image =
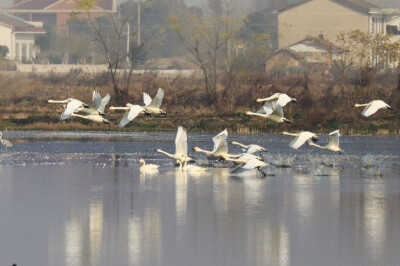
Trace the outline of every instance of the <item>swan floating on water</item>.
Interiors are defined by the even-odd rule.
[[[1,131],[0,133],[0,139],[1,143],[6,149],[10,147],[13,147],[13,144],[9,141],[7,140],[2,138],[3,135]]]
[[[162,150],[163,149],[156,149],[156,153],[157,152],[164,154],[169,157],[173,159],[177,162],[181,160],[183,155],[185,157],[185,161],[193,161],[195,160],[187,156],[188,149],[187,146],[187,133],[185,129],[181,126],[179,126],[176,134],[175,143],[175,154],[172,154]]]
[[[371,116],[372,115],[378,111],[380,109],[386,109],[393,110],[393,108],[388,105],[388,104],[381,100],[373,100],[368,103],[364,104],[355,104],[354,107],[365,107],[363,111],[361,113],[362,116],[367,117]]]
[[[317,147],[322,149],[329,150],[335,152],[339,152],[337,153],[341,154],[345,152],[339,147],[339,139],[340,135],[339,130],[336,130],[330,133],[329,134],[328,144],[324,146],[319,145],[311,141],[308,141],[308,145]]]
[[[289,143],[289,147],[294,148],[292,149],[297,149],[303,145],[306,141],[316,141],[318,140],[318,136],[314,133],[307,131],[302,131],[298,133],[290,133],[285,131],[281,133],[284,135],[295,136],[295,138]]]
[[[179,169],[183,171],[194,172],[203,172],[207,170],[206,168],[200,166],[194,165],[189,165],[187,164],[188,160],[188,157],[182,154],[181,159],[178,160],[179,165]]]
[[[146,164],[144,159],[140,159],[138,163],[140,164],[140,163],[142,164],[139,169],[141,170],[139,171],[153,171],[158,170],[159,166],[160,165],[152,164]]]

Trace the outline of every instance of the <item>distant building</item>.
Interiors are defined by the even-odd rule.
[[[334,61],[338,59],[343,51],[342,49],[331,42],[325,39],[323,35],[319,35],[318,37],[308,37],[277,51],[266,63],[266,72],[286,71],[291,69],[292,73],[297,68],[302,71],[318,72],[323,73],[330,70]]]
[[[40,21],[47,25],[61,26],[65,26],[67,21],[71,16],[71,12],[77,12],[77,1],[73,0],[14,0],[12,7],[5,9],[10,13],[29,21]],[[106,13],[116,13],[116,0],[97,0],[95,5],[90,10],[91,17],[97,17],[102,16]],[[86,13],[83,13],[78,16],[86,17]]]
[[[365,32],[376,33],[384,33],[389,32],[397,35],[393,39],[398,39],[400,32],[400,9],[384,9],[363,0],[306,0],[297,4],[289,6],[278,11],[278,49],[286,47],[303,39],[307,36],[317,36],[321,33],[334,44],[338,35],[342,32],[347,32],[358,29]]]
[[[0,12],[0,45],[7,46],[9,50],[7,57],[7,59],[11,60],[15,60],[19,62],[26,62],[32,60],[36,57],[37,50],[36,50],[34,45],[35,35],[40,34],[44,34],[45,32],[40,23],[33,24],[11,15],[4,12]]]

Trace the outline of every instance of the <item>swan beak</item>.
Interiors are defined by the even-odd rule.
[[[284,122],[289,124],[293,124],[293,122],[289,120],[285,119]]]
[[[292,98],[291,101],[295,103],[297,103],[297,99],[296,98]]]
[[[159,112],[163,115],[167,115],[167,113],[163,111]]]
[[[392,107],[388,106],[387,109],[392,110],[394,110]]]

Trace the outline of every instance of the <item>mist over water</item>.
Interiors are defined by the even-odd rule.
[[[268,148],[269,152],[263,154],[266,161],[277,164],[265,168],[266,176],[256,173],[245,175],[232,175],[232,163],[208,162],[204,156],[190,150],[195,146],[212,150],[212,137],[216,134],[188,132],[189,156],[196,158],[196,164],[210,167],[203,173],[179,171],[172,160],[154,151],[158,147],[173,154],[175,133],[53,132],[3,132],[3,137],[14,142],[14,148],[0,152],[0,256],[3,265],[131,265],[395,265],[400,257],[395,248],[400,244],[400,178],[400,141],[398,137],[363,137],[341,136],[341,146],[347,154],[339,155],[305,146],[295,151],[287,146],[292,137],[273,134],[229,135],[228,139],[248,144],[255,143]],[[156,172],[140,172],[138,162],[139,158],[145,158],[146,162],[161,165]],[[242,152],[239,146],[229,145],[230,153]],[[322,135],[320,141],[322,145],[328,140]]]

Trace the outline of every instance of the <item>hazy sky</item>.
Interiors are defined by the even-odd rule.
[[[256,10],[260,10],[260,8],[264,8],[269,5],[270,0],[248,0],[244,1],[240,0],[231,0],[231,2],[235,2],[238,6],[240,10],[244,10],[247,12],[251,12]],[[368,2],[375,4],[382,7],[389,7],[400,8],[400,0],[368,0]],[[207,9],[207,0],[184,0],[187,5],[190,6],[195,5]],[[12,5],[12,0],[0,0],[0,7],[4,7]],[[297,3],[303,0],[292,0],[292,2]],[[127,0],[117,0],[118,4],[123,2]],[[220,0],[224,2],[228,0]],[[215,0],[213,1],[219,1]]]

